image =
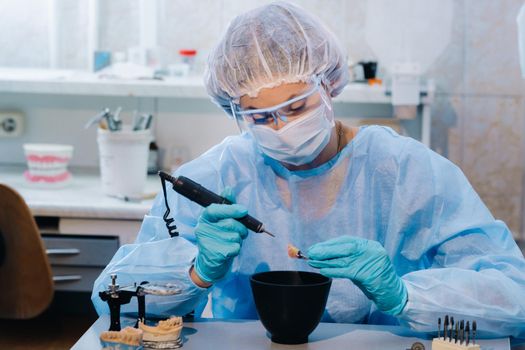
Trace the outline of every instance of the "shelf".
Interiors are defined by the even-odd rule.
[[[23,93],[46,94],[73,95],[105,96],[140,97],[178,98],[194,98],[199,99],[208,98],[201,76],[182,78],[168,78],[164,80],[141,80],[107,79],[98,78],[95,74],[79,71],[57,70],[0,68],[0,93]],[[390,96],[387,95],[385,86],[373,86],[357,83],[348,84],[341,94],[335,98],[334,102],[361,103],[390,103]]]
[[[102,79],[93,74],[78,71],[13,69],[0,69],[0,92],[9,93],[26,93],[72,95],[111,96],[150,97],[206,98],[208,96],[200,77],[164,80],[146,80]]]

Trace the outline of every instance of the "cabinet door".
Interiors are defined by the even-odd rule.
[[[68,266],[52,266],[52,270],[55,290],[60,291],[92,292],[94,282],[104,268],[90,267]]]
[[[94,266],[103,267],[107,265],[118,249],[119,246],[117,237],[95,237],[64,235],[44,235],[41,235],[45,245],[49,260],[52,266]]]
[[[119,245],[117,237],[108,237],[65,235],[59,234],[55,235],[43,234],[42,236],[51,265],[56,291],[70,291],[89,292],[91,291],[95,280],[109,262],[118,249]]]

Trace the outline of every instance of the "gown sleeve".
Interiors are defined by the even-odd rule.
[[[418,265],[416,269],[401,276],[408,290],[408,302],[398,319],[401,324],[418,331],[437,331],[437,319],[447,314],[458,320],[476,320],[479,336],[513,336],[519,338],[525,338],[525,260],[505,223],[495,219],[457,166],[415,141],[410,139],[399,156],[397,177],[393,196],[391,220],[388,233],[399,238],[398,256],[394,257],[398,264],[408,263]]]
[[[162,296],[146,295],[146,311],[149,316],[168,317],[172,315],[185,315],[192,311],[199,315],[206,303],[209,289],[202,288],[194,284],[189,275],[189,270],[198,252],[195,237],[193,232],[202,208],[173,191],[170,185],[166,182],[166,189],[170,211],[169,217],[173,218],[180,236],[170,237],[163,216],[166,210],[164,198],[162,191],[158,194],[148,215],[145,216],[136,240],[133,244],[122,245],[95,282],[92,294],[92,301],[98,314],[109,313],[109,308],[106,302],[101,300],[98,293],[103,290],[111,283],[110,274],[117,274],[117,282],[120,286],[137,285],[144,281],[159,283],[175,283],[181,288],[182,293],[171,296]],[[179,169],[175,175],[182,173],[212,190],[219,191],[222,186],[220,177],[209,162],[210,154],[188,163]],[[131,303],[121,306],[121,313],[137,313],[137,307],[136,298],[132,298]]]

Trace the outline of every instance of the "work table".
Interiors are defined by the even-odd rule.
[[[260,322],[256,320],[235,320],[204,319],[194,322],[185,322],[182,332],[183,345],[182,349],[211,349],[215,350],[228,349],[359,349],[375,350],[396,349],[402,350],[409,349],[415,341],[423,343],[426,349],[431,349],[431,341],[424,334],[412,332],[408,329],[397,326],[385,326],[354,324],[321,323],[310,336],[308,343],[296,345],[284,345],[271,342]],[[109,315],[102,315],[86,332],[72,348],[72,350],[91,349],[101,349],[99,338],[100,333],[107,330],[109,326]],[[477,341],[485,350],[509,350],[510,346],[508,337],[499,339]],[[121,317],[122,327],[132,325],[134,320]]]

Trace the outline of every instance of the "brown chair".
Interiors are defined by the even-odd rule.
[[[0,183],[0,285],[2,290],[0,294],[0,318],[11,319],[26,319],[36,317],[48,308],[53,298],[54,288],[50,264],[36,224],[30,210],[22,197],[14,189]]]

